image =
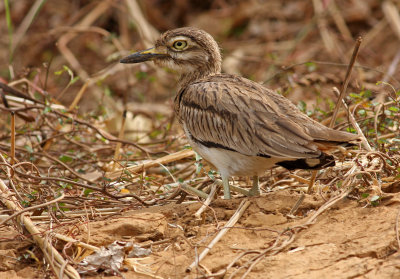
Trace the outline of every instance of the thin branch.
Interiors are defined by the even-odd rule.
[[[329,127],[331,128],[334,126],[338,112],[341,106],[343,100],[346,94],[346,92],[349,81],[350,76],[355,62],[358,55],[359,49],[362,41],[362,37],[358,37],[356,44],[354,48],[352,56],[349,64],[348,67],[344,81],[342,85],[341,91],[337,101],[335,109],[333,113]]]

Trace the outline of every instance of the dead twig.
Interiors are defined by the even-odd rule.
[[[48,205],[56,203],[64,199],[65,195],[63,192],[59,197],[55,199],[48,202],[22,209],[24,210],[19,210],[19,211],[4,219],[0,222],[0,226],[1,226],[10,220],[20,215],[25,212],[31,211],[38,208],[42,208],[48,206]]]
[[[52,267],[55,274],[59,276],[59,271],[61,270],[62,266],[66,265],[64,274],[62,276],[66,275],[67,278],[76,279],[80,278],[80,277],[76,270],[70,265],[65,263],[64,259],[52,245],[50,242],[41,237],[42,233],[38,230],[29,217],[23,215],[17,216],[19,223],[23,224],[26,229],[31,235],[34,240],[42,250],[45,256],[47,261]],[[0,195],[2,202],[11,210],[20,212],[22,207],[18,202],[12,195],[12,194],[2,180],[0,180]]]
[[[139,165],[133,166],[128,167],[121,170],[118,170],[107,173],[106,176],[110,179],[115,179],[121,176],[121,175],[123,171],[128,171],[134,174],[149,168],[157,166],[161,164],[165,164],[186,158],[195,156],[194,155],[194,151],[189,149],[185,149],[174,153],[149,162],[144,163]]]
[[[206,209],[206,207],[207,209],[214,198],[217,188],[217,187],[216,183],[213,183],[211,187],[211,190],[206,200],[202,205],[196,212],[194,215],[196,219],[201,219],[201,216]]]
[[[354,128],[356,129],[357,133],[360,137],[360,139],[364,148],[368,151],[372,151],[372,149],[367,139],[361,129],[350,110],[349,109],[344,99],[342,99],[342,103],[348,116],[351,123]],[[340,98],[340,94],[338,89],[335,87],[333,90],[337,97]]]
[[[220,230],[218,234],[215,237],[210,243],[195,260],[186,270],[186,272],[190,272],[194,267],[198,266],[200,262],[208,253],[212,248],[226,233],[229,229],[228,227],[233,227],[243,214],[245,210],[249,207],[251,203],[247,200],[243,200],[235,213],[226,224],[226,226]]]
[[[333,115],[330,122],[329,127],[331,128],[334,126],[338,112],[341,106],[343,98],[345,97],[347,88],[352,70],[357,57],[362,40],[363,39],[359,36],[356,42],[350,62],[348,66],[345,78],[343,82],[339,97],[338,98]]]

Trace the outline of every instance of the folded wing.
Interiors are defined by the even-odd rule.
[[[297,107],[284,97],[254,82],[240,77],[228,75],[215,75],[191,84],[182,90],[177,97],[176,108],[178,116],[185,125],[187,131],[193,139],[206,145],[217,146],[238,152],[246,155],[270,157],[295,158],[311,158],[321,155],[320,147],[325,141],[330,144],[337,142],[338,144],[356,139],[357,135],[330,129],[304,115]]]

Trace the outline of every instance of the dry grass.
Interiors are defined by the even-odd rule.
[[[274,243],[265,249],[245,251],[224,268],[214,273],[204,270],[205,277],[236,276],[246,277],[263,257],[279,253],[295,240],[297,234],[315,223],[317,217],[345,197],[350,196],[359,201],[360,206],[373,207],[398,194],[388,189],[400,181],[400,81],[398,42],[399,22],[398,7],[391,2],[365,1],[330,1],[326,8],[323,1],[294,1],[286,6],[270,1],[265,3],[238,1],[234,6],[225,0],[195,8],[189,2],[176,7],[169,15],[162,17],[162,9],[151,9],[152,1],[142,1],[140,10],[135,0],[80,3],[75,6],[68,1],[60,1],[59,7],[52,3],[21,1],[19,7],[15,2],[10,9],[15,30],[8,28],[12,42],[0,41],[0,58],[12,57],[7,66],[0,68],[0,158],[0,197],[3,207],[0,226],[27,227],[36,244],[41,248],[53,275],[65,274],[68,278],[79,278],[71,260],[47,238],[55,225],[60,228],[113,216],[125,210],[200,200],[186,191],[188,185],[203,191],[206,198],[218,176],[195,158],[173,116],[170,103],[174,74],[168,71],[152,69],[152,65],[125,67],[115,62],[131,48],[138,49],[150,44],[160,30],[192,24],[212,32],[225,50],[224,71],[238,73],[266,83],[299,104],[306,113],[326,124],[330,122],[338,129],[357,130],[365,136],[364,146],[371,145],[371,151],[361,147],[336,154],[340,162],[337,166],[318,173],[314,189],[326,202],[302,223],[279,232]],[[276,192],[285,189],[303,193],[312,179],[309,171],[289,172],[281,168],[274,168],[261,179],[262,192]],[[353,38],[361,35],[365,38],[352,74],[345,77],[345,71],[354,43]],[[334,112],[336,96],[331,88],[345,80],[349,81],[349,96],[344,98],[345,108]],[[246,187],[247,181],[237,178],[234,183]],[[203,269],[196,258],[191,268]],[[0,15],[8,15],[5,6],[0,5]],[[189,14],[182,24],[179,20],[181,14]],[[19,222],[10,222],[9,214]],[[167,5],[172,10],[175,0]],[[7,33],[5,24],[0,30]]]

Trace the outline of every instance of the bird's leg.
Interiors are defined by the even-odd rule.
[[[229,185],[229,189],[232,191],[234,191],[242,194],[246,196],[249,196],[249,191],[246,190],[242,188],[232,185],[228,183]],[[217,183],[219,183],[219,185],[223,185],[223,181],[219,180],[217,180]],[[225,190],[225,187],[224,188]],[[225,195],[224,196],[225,198]]]
[[[229,177],[225,177],[221,175],[224,193],[224,199],[231,199],[231,194],[230,190],[240,193],[246,196],[258,196],[260,195],[259,186],[259,181],[258,176],[254,176],[253,179],[253,186],[250,191],[244,189],[233,185],[229,185]]]
[[[229,177],[224,177],[223,175],[222,180],[223,184],[224,198],[225,199],[231,199],[231,196],[229,184]]]
[[[249,192],[248,191],[248,196],[260,196],[259,182],[259,178],[256,174],[254,177],[253,175],[253,185]]]

